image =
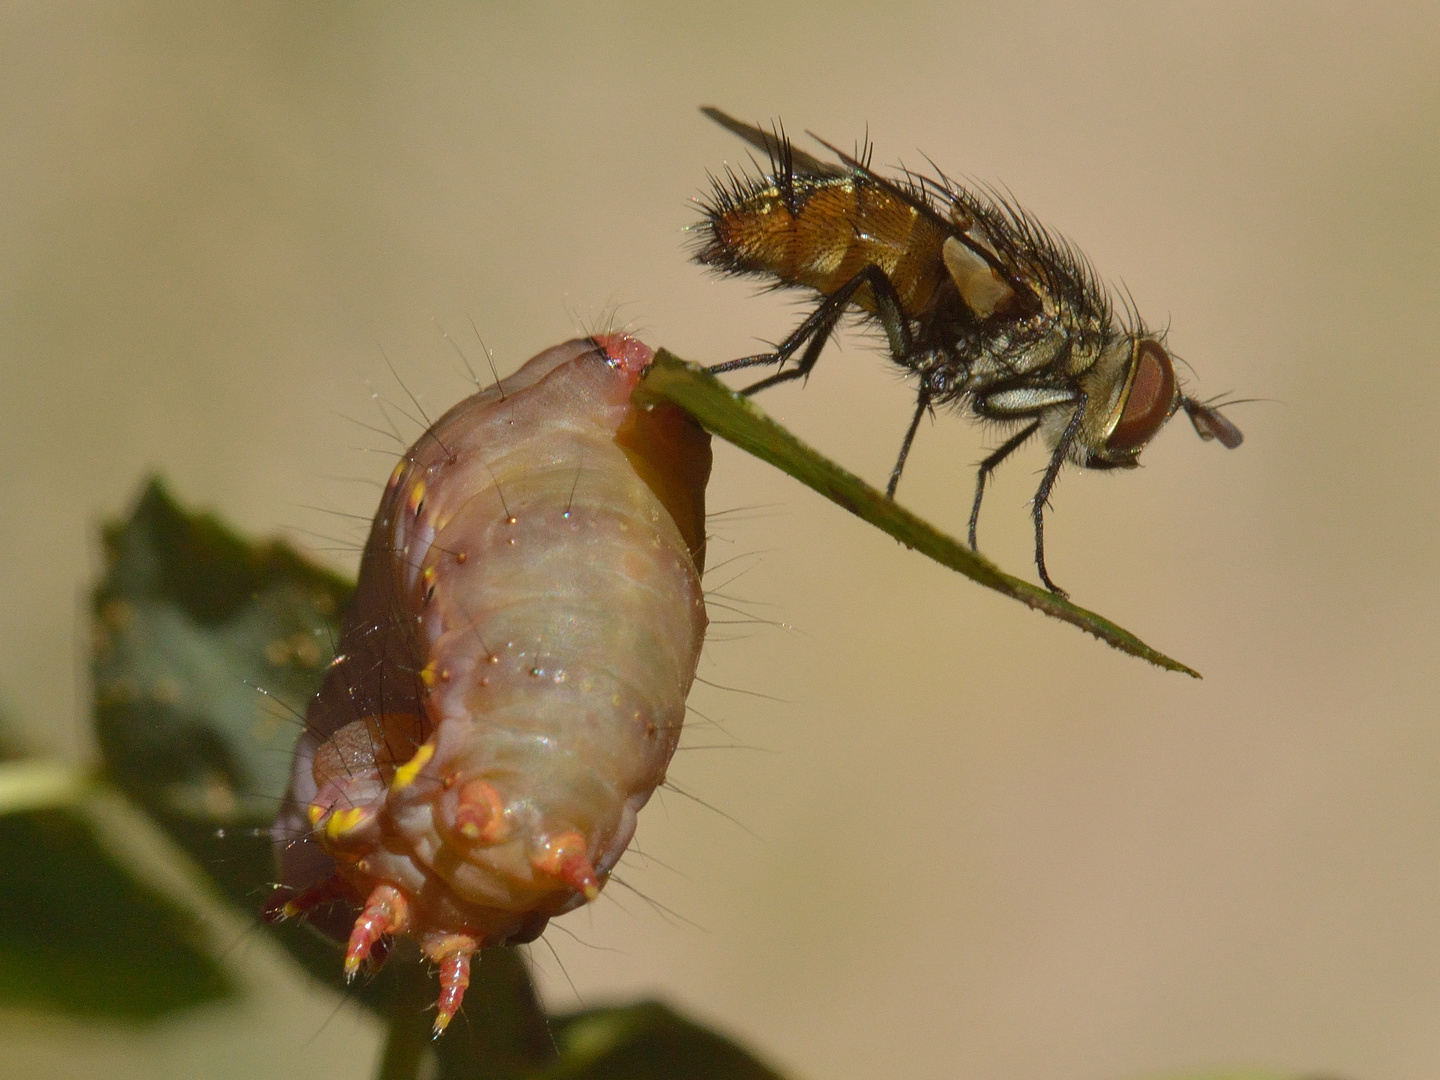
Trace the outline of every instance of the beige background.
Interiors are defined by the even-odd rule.
[[[728,359],[792,328],[795,308],[687,264],[682,231],[708,170],[744,158],[739,143],[695,112],[705,102],[849,143],[870,126],[878,156],[999,182],[1127,287],[1195,370],[1196,391],[1272,399],[1234,410],[1247,444],[1230,454],[1176,423],[1154,443],[1138,475],[1064,475],[1051,522],[1051,570],[1076,596],[1206,673],[1203,683],[1153,670],[923,561],[754,461],[720,448],[712,493],[718,556],[745,555],[749,573],[723,590],[778,626],[718,627],[701,675],[745,693],[698,688],[694,703],[729,733],[698,725],[690,741],[760,749],[681,753],[674,779],[743,825],[672,794],[645,814],[640,845],[676,871],[633,864],[626,879],[684,918],[675,921],[618,889],[535,948],[544,987],[559,1008],[657,993],[816,1080],[927,1076],[1099,1080],[1237,1062],[1399,1080],[1440,1074],[1440,718],[1437,714],[1436,403],[1440,366],[1440,18],[1433,4],[709,4],[599,4],[521,12],[487,4],[351,4],[5,3],[0,14],[0,692],[40,749],[83,753],[78,604],[96,567],[95,525],[126,506],[148,468],[252,531],[354,537],[346,521],[305,507],[369,514],[386,462],[372,453],[370,385],[401,401],[383,357],[437,410],[466,390],[436,320],[474,352],[471,315],[503,368],[611,317],[696,360]],[[362,1015],[287,974],[252,934],[233,945],[253,997],[138,1034],[0,1017],[3,1075],[351,1078],[367,1074],[378,1034]],[[871,480],[883,480],[907,417],[908,395],[872,344],[853,338],[811,380],[762,404]],[[936,523],[960,530],[985,432],[945,416],[922,432],[900,495]],[[1042,459],[1034,450],[991,493],[981,541],[1004,565],[1030,572],[1025,504]]]

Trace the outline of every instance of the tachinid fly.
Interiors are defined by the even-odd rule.
[[[1032,504],[1038,573],[1047,587],[1061,593],[1045,569],[1042,511],[1065,461],[1092,469],[1135,468],[1140,452],[1173,415],[1183,407],[1201,438],[1239,447],[1243,435],[1213,406],[1183,393],[1161,333],[1149,330],[1131,308],[1118,316],[1086,257],[1003,196],[977,193],[939,173],[934,178],[905,171],[892,180],[872,172],[868,145],[852,157],[817,138],[839,161],[827,163],[795,148],[778,126],[772,135],[707,106],[702,112],[767,154],[769,167],[757,176],[726,172],[703,203],[696,260],[723,273],[765,278],[772,287],[812,289],[822,301],[775,350],[714,365],[713,373],[773,364],[777,372],[745,389],[747,394],[808,375],[844,313],[853,309],[885,332],[892,360],[918,380],[917,404],[886,489],[892,498],[922,416],[940,406],[967,409],[980,418],[1018,428],[980,464],[968,530],[974,549],[979,511],[988,475],[1033,435],[1042,435],[1052,452]]]

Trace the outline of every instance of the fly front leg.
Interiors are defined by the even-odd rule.
[[[969,521],[968,540],[972,551],[978,552],[977,536],[978,518],[986,484],[991,473],[1038,430],[1041,420],[1036,419],[1005,441],[1002,445],[983,460],[979,467],[977,474],[975,497]]]
[[[804,344],[809,343],[798,364],[787,371],[781,371],[742,390],[747,396],[780,383],[808,376],[857,291],[868,284],[876,305],[876,315],[886,333],[893,359],[907,368],[913,349],[909,327],[898,295],[890,279],[880,267],[871,263],[829,296],[772,352],[745,357],[711,366],[707,370],[715,375],[754,366],[775,365],[782,367]]]
[[[1039,577],[1049,590],[1063,597],[1069,596],[1066,592],[1055,584],[1047,572],[1044,556],[1043,513],[1056,480],[1080,428],[1088,396],[1082,392],[1078,396],[1074,412],[1057,443],[1032,504],[1036,543],[1035,556]]]
[[[930,410],[931,394],[928,386],[922,383],[918,396],[916,409],[901,446],[898,457],[887,484],[886,495],[893,500],[897,486],[920,422],[925,413]]]

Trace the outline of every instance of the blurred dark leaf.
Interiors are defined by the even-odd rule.
[[[559,1063],[542,1074],[544,1080],[723,1080],[779,1080],[780,1075],[729,1040],[687,1020],[661,1003],[647,1002],[626,1007],[593,1010],[554,1019],[550,1026],[561,1055]]]
[[[107,574],[94,595],[97,735],[110,776],[148,809],[164,830],[195,858],[224,894],[252,914],[266,901],[276,870],[268,829],[287,783],[291,754],[304,712],[338,641],[339,615],[353,588],[278,542],[250,544],[209,515],[187,515],[158,481],[150,481],[129,520],[106,528]],[[556,1052],[524,961],[514,949],[486,951],[475,966],[463,1016],[436,1046],[446,1080],[520,1076],[552,1063]],[[418,1031],[426,1045],[438,983],[408,941],[374,978],[345,987],[340,946],[302,923],[272,928],[279,943],[318,980],[354,996],[385,1017],[407,1046]]]
[[[0,1004],[10,1007],[112,1019],[147,1020],[232,994],[236,990],[213,959],[198,945],[197,926],[189,915],[133,877],[97,841],[83,819],[69,810],[0,815]]]
[[[268,826],[285,789],[293,744],[300,731],[305,704],[317,686],[338,635],[338,614],[352,588],[339,577],[310,563],[281,542],[250,545],[209,515],[186,515],[157,480],[150,481],[129,520],[104,529],[107,574],[95,591],[93,663],[97,737],[110,777],[145,806],[215,877],[226,893],[239,901],[274,876],[268,842],[253,833]]]

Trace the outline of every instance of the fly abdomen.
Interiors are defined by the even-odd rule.
[[[884,188],[858,183],[853,177],[821,178],[794,176],[782,179],[734,177],[729,185],[716,181],[711,198],[702,203],[705,216],[699,228],[702,239],[695,258],[723,272],[773,277],[783,284],[807,287],[825,295],[833,294],[868,266],[876,266],[887,276],[906,312],[925,310],[948,275],[939,254],[946,235],[933,219]],[[870,313],[877,309],[868,286],[855,293],[853,303]]]

